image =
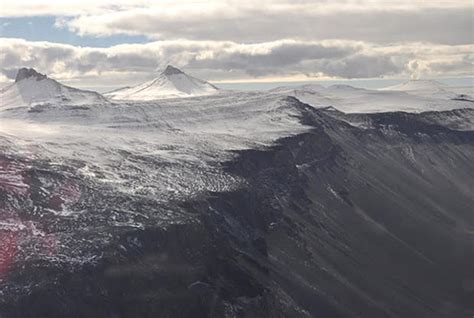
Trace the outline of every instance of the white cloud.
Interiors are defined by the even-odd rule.
[[[136,8],[129,10],[83,15],[69,19],[64,26],[81,35],[100,36],[107,36],[119,34],[136,35],[145,35],[151,38],[163,40],[176,39],[215,40],[229,40],[249,43],[257,41],[267,41],[288,38],[312,40],[335,39],[361,40],[381,43],[415,41],[427,41],[436,43],[459,44],[472,43],[472,11],[465,8],[429,8],[422,10],[394,9],[384,6],[380,8],[348,9],[343,6],[337,10],[333,10],[305,5],[297,5],[281,7],[273,5],[269,6],[251,6],[227,7],[223,5],[213,6],[180,7],[164,10],[160,7],[144,8]]]
[[[45,1],[23,0],[2,0],[0,16],[5,17],[32,16],[44,15],[53,16],[75,16],[80,15],[124,11],[136,8],[159,9],[177,15],[187,12],[194,11],[206,12],[210,10],[218,11],[224,9],[245,10],[259,8],[284,11],[291,10],[306,10],[324,12],[345,10],[362,11],[378,9],[388,10],[416,10],[430,8],[469,8],[472,4],[467,0],[386,0],[382,1],[377,0],[261,0],[257,2],[253,0],[139,0],[53,0]]]
[[[0,4],[0,17],[53,16],[57,19],[54,27],[67,29],[75,33],[99,38],[122,34],[147,36],[152,42],[145,44],[126,44],[103,48],[78,47],[44,42],[30,42],[17,39],[2,39],[0,46],[0,67],[5,75],[22,66],[35,67],[60,79],[75,80],[80,78],[105,83],[128,84],[153,77],[156,70],[168,63],[176,64],[204,78],[219,80],[294,76],[298,75],[351,78],[394,76],[445,76],[472,75],[473,30],[472,3],[467,0],[253,0],[63,0],[38,1],[25,0],[2,0]]]
[[[0,44],[0,70],[3,75],[13,78],[17,68],[25,66],[33,67],[60,80],[71,81],[84,80],[99,86],[130,85],[155,76],[157,71],[169,63],[176,65],[193,74],[211,80],[225,80],[284,77],[300,74],[339,78],[363,78],[396,76],[400,77],[419,76],[426,77],[468,75],[472,75],[474,45],[459,45],[455,46],[418,43],[385,46],[359,41],[308,41],[284,40],[251,44],[240,44],[228,41],[160,41],[143,44],[126,44],[105,48],[91,48],[44,42],[31,42],[20,39],[10,39],[2,38]]]
[[[159,1],[129,0],[70,0],[66,1],[60,0],[38,1],[33,0],[3,0],[0,5],[1,9],[0,14],[1,17],[45,16],[75,16],[83,14],[88,14],[110,12],[118,10],[124,10],[149,5],[155,2],[156,4],[170,2],[168,1]]]
[[[380,43],[418,41],[427,41],[435,43],[460,44],[472,43],[472,5],[471,1],[455,0],[434,0],[430,1],[418,0],[292,0],[209,0],[205,1],[137,0],[132,1],[120,0],[81,0],[55,1],[5,0],[1,2],[0,17],[49,15],[57,17],[57,26],[67,28],[79,34],[101,37],[119,34],[142,35],[161,40],[181,39],[204,40],[228,40],[247,43],[279,40],[285,38],[312,40],[335,39],[361,40]]]

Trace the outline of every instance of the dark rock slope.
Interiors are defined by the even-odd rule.
[[[247,184],[239,190],[226,193],[212,193],[178,207],[191,215],[190,221],[165,227],[151,227],[128,232],[110,245],[101,263],[71,271],[59,268],[37,267],[21,274],[33,277],[51,277],[51,284],[43,284],[25,296],[0,301],[0,317],[338,317],[471,317],[474,313],[474,222],[472,210],[474,203],[474,132],[453,130],[430,120],[428,116],[399,113],[359,115],[357,122],[362,129],[348,122],[354,121],[330,110],[317,110],[291,99],[294,108],[299,110],[302,122],[315,127],[311,132],[280,140],[279,144],[269,149],[241,151],[236,160],[226,164],[226,170],[245,179]]]

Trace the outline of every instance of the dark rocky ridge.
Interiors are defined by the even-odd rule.
[[[18,72],[15,79],[15,82],[19,82],[20,81],[27,78],[34,78],[38,81],[47,78],[47,76],[43,74],[39,73],[35,70],[31,68],[20,68]]]
[[[228,193],[213,193],[179,207],[191,214],[190,221],[164,227],[151,227],[126,233],[108,247],[102,263],[72,271],[46,266],[27,267],[16,274],[26,280],[45,276],[52,281],[36,288],[28,295],[13,299],[0,298],[0,317],[203,317],[471,317],[474,312],[473,240],[472,236],[474,224],[471,208],[474,204],[474,133],[470,131],[455,131],[416,115],[397,113],[364,115],[370,124],[366,129],[357,128],[325,111],[318,111],[291,98],[292,106],[299,110],[303,122],[314,127],[311,132],[284,139],[271,149],[242,151],[236,160],[226,164],[226,170],[247,179],[247,187]]]
[[[168,65],[162,73],[162,74],[167,75],[180,74],[184,74],[181,70],[177,68],[172,66],[173,65]]]

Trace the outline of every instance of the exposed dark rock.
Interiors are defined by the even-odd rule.
[[[20,68],[18,72],[15,79],[15,82],[18,82],[24,79],[29,78],[33,78],[37,80],[38,81],[47,78],[47,76],[43,74],[39,73],[35,70],[31,68]]]
[[[164,71],[163,72],[164,75],[170,75],[179,74],[183,74],[183,72],[177,68],[172,66],[173,65],[168,65]]]

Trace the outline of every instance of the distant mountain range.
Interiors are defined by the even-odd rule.
[[[75,105],[100,104],[112,102],[117,103],[124,101],[147,101],[229,94],[239,94],[239,92],[221,90],[206,81],[196,78],[185,73],[174,66],[168,65],[156,78],[136,86],[120,88],[102,95],[96,92],[78,89],[64,85],[55,80],[32,69],[24,68],[20,69],[14,83],[0,90],[0,108],[10,108],[22,106],[34,107],[40,105]],[[281,87],[260,93],[265,94],[294,97],[303,102],[318,108],[331,106],[342,112],[355,113],[366,113],[396,111],[416,112],[431,111],[441,111],[454,109],[471,108],[474,98],[466,91],[457,91],[450,87],[433,80],[413,80],[401,84],[377,90],[358,88],[347,85],[334,85],[327,87],[315,84],[309,85]]]

